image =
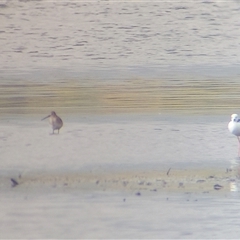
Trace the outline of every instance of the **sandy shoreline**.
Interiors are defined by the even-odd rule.
[[[147,192],[151,191],[156,192],[170,192],[181,193],[185,192],[206,193],[211,193],[220,190],[224,192],[237,191],[236,186],[238,179],[238,169],[188,169],[182,170],[170,168],[167,172],[153,171],[119,171],[103,172],[61,173],[24,174],[17,177],[1,177],[1,188],[8,188],[13,187],[23,191],[30,191],[38,188],[45,189],[53,188],[58,191],[62,191],[74,189],[92,191],[120,191],[133,192],[137,193],[142,191]]]
[[[212,191],[214,184],[224,185],[225,190],[237,179],[239,163],[237,159],[229,158],[236,149],[237,145],[236,140],[228,133],[224,122],[220,121],[216,122],[214,118],[204,116],[200,118],[175,118],[161,115],[131,116],[124,115],[120,118],[112,117],[106,118],[100,116],[83,120],[79,122],[66,119],[59,135],[49,135],[51,130],[47,122],[24,120],[17,122],[6,122],[0,126],[1,155],[2,159],[0,163],[2,181],[0,186],[9,186],[11,177],[20,183],[17,187],[31,186],[35,187],[43,185],[61,187],[68,187],[97,190],[108,189],[122,190],[127,189],[137,191],[142,189],[162,191],[187,191],[188,188],[194,190]]]
[[[178,238],[212,238],[214,233],[215,238],[236,237],[240,225],[231,223],[238,219],[239,201],[238,191],[239,179],[239,159],[235,159],[237,148],[237,141],[227,131],[224,119],[207,117],[183,118],[158,115],[143,117],[97,117],[78,120],[72,120],[60,114],[65,124],[58,135],[50,135],[51,129],[46,122],[42,122],[38,119],[13,119],[0,124],[0,148],[1,154],[0,169],[0,230],[2,238],[22,238],[55,239],[72,238],[81,239]]]
[[[10,177],[1,178],[0,192],[2,192],[0,202],[5,203],[0,205],[0,230],[2,238],[31,238],[44,239],[48,238],[61,239],[67,239],[71,238],[82,239],[147,239],[152,238],[163,239],[203,239],[212,237],[219,238],[236,238],[238,234],[238,224],[232,224],[233,219],[237,218],[239,202],[237,173],[237,169],[209,169],[181,170],[171,169],[167,172],[151,171],[139,171],[101,172],[49,174],[24,174],[20,177],[13,179],[19,184],[13,187]],[[226,226],[219,229],[219,225]],[[210,231],[203,230],[210,227]]]

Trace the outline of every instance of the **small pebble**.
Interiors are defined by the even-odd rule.
[[[127,186],[128,182],[126,181],[124,181],[122,182],[123,186]]]
[[[157,189],[152,189],[149,191],[155,191],[156,193]]]
[[[180,182],[178,187],[181,188],[179,187],[184,187],[184,184],[181,182]]]
[[[218,184],[215,184],[214,187],[215,190],[219,190],[224,187]]]
[[[18,185],[19,184],[15,179],[11,178],[12,183],[12,187],[14,187]]]

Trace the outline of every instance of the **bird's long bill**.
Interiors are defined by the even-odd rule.
[[[41,121],[45,119],[50,117],[52,115],[49,115],[47,116],[42,119],[41,120]]]

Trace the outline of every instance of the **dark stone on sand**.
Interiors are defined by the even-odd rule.
[[[126,181],[124,181],[122,182],[123,186],[127,186],[128,184],[128,182]]]
[[[141,194],[142,193],[138,192],[134,195],[141,196]]]
[[[184,185],[181,181],[178,186],[179,188],[183,188],[184,186]]]
[[[152,189],[149,191],[155,191],[156,193],[157,189]]]
[[[210,176],[207,178],[214,178],[214,176]]]
[[[12,186],[13,187],[18,186],[16,185],[20,185],[19,184],[15,179],[11,178]]]
[[[215,190],[219,190],[224,187],[218,184],[215,184],[214,187]]]
[[[202,183],[206,181],[204,180],[200,180],[202,179],[198,180],[197,179],[196,183]]]

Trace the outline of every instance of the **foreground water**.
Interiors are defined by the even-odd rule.
[[[131,238],[146,239],[154,238],[175,239],[201,239],[205,238],[218,239],[222,238],[227,239],[239,238],[239,219],[238,215],[239,203],[239,196],[217,194],[213,196],[207,196],[203,194],[185,194],[179,195],[152,193],[138,196],[127,193],[111,192],[98,192],[66,191],[62,193],[53,189],[46,191],[37,191],[33,193],[25,193],[14,188],[14,191],[7,192],[0,198],[1,204],[0,222],[1,238],[31,238],[54,238],[61,239],[65,238],[92,239],[111,239],[116,238],[127,239]]]

